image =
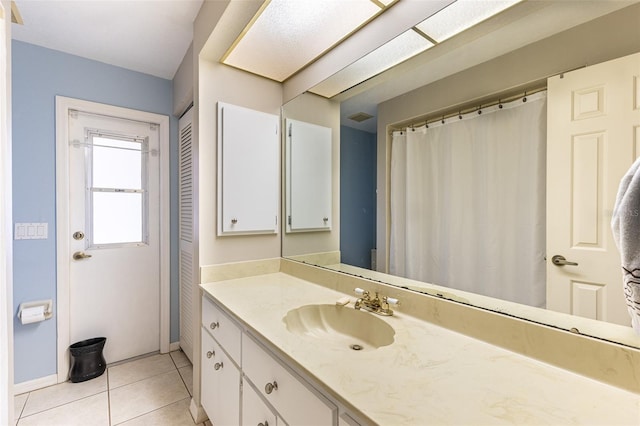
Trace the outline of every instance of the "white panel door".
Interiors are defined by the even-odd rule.
[[[621,260],[613,239],[610,222],[620,180],[639,154],[640,102],[640,53],[629,56],[550,78],[548,84],[547,208],[547,308],[576,315],[626,325],[630,324],[622,288]],[[555,256],[562,256],[569,262],[578,264],[555,265],[552,260]]]
[[[70,111],[68,120],[69,130],[69,256],[70,291],[69,295],[70,335],[71,343],[103,335],[107,340],[104,353],[108,363],[160,350],[160,226],[159,125]]]

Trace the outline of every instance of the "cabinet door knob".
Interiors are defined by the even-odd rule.
[[[213,322],[210,324],[210,328],[213,330],[217,328],[218,326],[219,328],[219,323],[217,322]]]
[[[265,390],[266,394],[271,394],[274,390],[278,390],[278,386],[276,381],[273,381],[273,383],[267,383],[265,386]]]
[[[217,370],[221,370],[219,369],[223,368],[223,362],[218,362],[220,363],[215,363],[214,365],[214,369]]]
[[[213,351],[207,351],[206,355],[207,357],[208,358],[212,358],[210,357],[215,356],[215,351],[211,350]]]
[[[262,422],[257,425],[259,426],[269,426],[268,421],[265,421],[263,424]]]

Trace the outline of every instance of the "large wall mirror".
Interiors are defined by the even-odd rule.
[[[626,310],[611,321],[596,320],[601,312],[580,311],[580,306],[552,310],[545,290],[552,256],[544,247],[557,217],[550,217],[545,207],[547,201],[546,184],[550,178],[547,174],[546,125],[546,92],[548,81],[570,75],[574,71],[640,52],[640,4],[634,1],[616,2],[602,0],[580,3],[560,1],[524,2],[422,53],[331,97],[318,95],[325,89],[311,89],[282,106],[283,117],[328,127],[333,131],[333,217],[331,231],[307,233],[282,233],[282,256],[306,262],[517,317],[638,348],[640,339],[631,329]],[[399,196],[397,190],[393,193],[392,141],[396,135],[425,128],[424,124],[461,119],[465,112],[505,107],[511,100],[522,103],[523,94],[533,109],[527,113],[545,117],[540,128],[542,146],[524,156],[540,155],[541,175],[525,191],[542,202],[536,207],[543,216],[523,232],[537,233],[539,248],[532,255],[537,271],[521,270],[523,292],[528,292],[532,282],[542,288],[542,299],[524,302],[509,294],[502,300],[490,291],[411,277],[417,273],[400,267],[392,260],[396,242],[391,203]],[[480,225],[462,231],[474,238],[486,239],[492,236]],[[470,164],[481,168],[494,167],[489,159],[481,161],[471,153]],[[597,215],[603,224],[610,220],[612,205],[604,207]],[[532,133],[529,120],[525,118],[518,131]],[[619,265],[596,264],[596,268],[619,271]],[[640,61],[635,68],[635,83],[640,86]],[[582,201],[602,198],[603,194],[587,194]],[[469,268],[473,261],[451,265],[457,268]],[[635,110],[636,129],[640,128],[640,111]],[[640,155],[640,133],[636,132],[635,143]],[[512,174],[529,174],[517,165]],[[578,304],[582,296],[578,295],[569,303]],[[575,164],[567,163],[566,168],[573,171]],[[493,263],[499,270],[502,259]],[[477,190],[470,190],[470,196],[477,196]],[[483,256],[478,250],[469,256]],[[513,196],[506,190],[501,197]],[[430,257],[438,259],[439,253],[432,253]],[[621,177],[627,169],[617,171]],[[540,108],[533,108],[540,99]],[[617,285],[622,286],[621,274]],[[640,96],[637,85],[635,97]]]

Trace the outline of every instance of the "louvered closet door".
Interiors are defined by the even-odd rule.
[[[194,185],[192,123],[192,108],[179,119],[179,155],[180,159],[179,168],[179,219],[180,259],[179,272],[180,294],[180,346],[189,359],[193,362],[194,329],[193,324],[194,307],[193,290],[195,283],[194,263],[195,251],[193,239],[194,221]]]

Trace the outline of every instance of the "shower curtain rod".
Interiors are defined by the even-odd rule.
[[[392,133],[396,131],[405,131],[408,129],[423,126],[438,122],[443,121],[456,116],[462,116],[469,113],[477,111],[481,112],[483,108],[487,108],[493,106],[514,101],[520,99],[526,99],[526,97],[547,90],[546,79],[543,85],[532,86],[532,88],[522,91],[520,91],[516,94],[503,97],[499,97],[489,101],[481,103],[475,106],[458,109],[449,108],[446,113],[439,113],[429,114],[426,119],[424,118],[409,124],[403,124],[399,126],[390,126],[389,133]]]

